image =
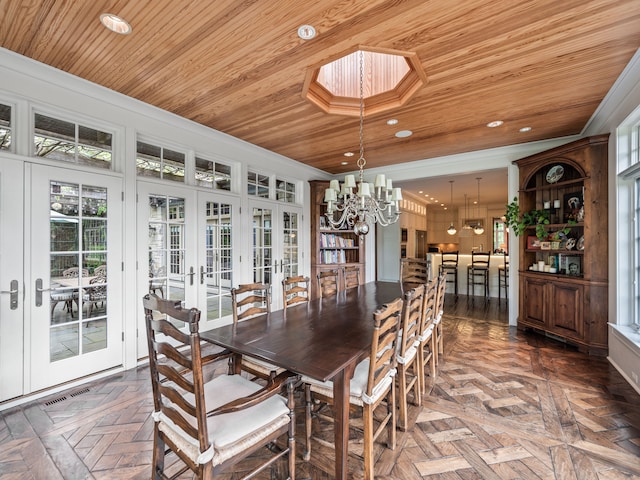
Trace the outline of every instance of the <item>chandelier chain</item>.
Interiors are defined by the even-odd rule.
[[[359,118],[359,157],[357,161],[357,165],[360,170],[360,182],[364,181],[364,167],[366,163],[364,155],[364,131],[363,127],[364,121],[364,53],[361,49],[359,52],[359,110],[360,113]]]

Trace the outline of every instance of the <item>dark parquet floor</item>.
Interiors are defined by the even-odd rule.
[[[567,345],[533,333],[521,332],[507,325],[505,302],[447,298],[444,323],[445,353],[430,392],[420,406],[410,407],[411,427],[408,432],[398,432],[398,445],[393,451],[376,444],[376,477],[382,480],[437,479],[520,479],[595,480],[640,479],[640,397],[604,358],[588,356]],[[139,368],[0,412],[0,479],[149,479],[151,472],[152,432],[150,385],[147,367]],[[332,479],[333,451],[320,443],[314,444],[311,462],[297,461],[297,478]],[[361,447],[355,434],[350,448],[349,469],[353,479],[362,478]],[[297,452],[301,455],[304,430],[301,426]],[[319,425],[318,433],[330,433],[331,425]],[[220,477],[226,480],[240,478],[237,472]]]

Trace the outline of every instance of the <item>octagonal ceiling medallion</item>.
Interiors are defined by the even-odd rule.
[[[336,59],[324,62],[309,69],[306,76],[303,91],[303,97],[328,113],[356,116],[360,115],[360,84],[359,51],[363,51],[363,79],[364,115],[390,110],[406,103],[415,92],[427,82],[426,77],[416,53],[360,46],[340,54]]]

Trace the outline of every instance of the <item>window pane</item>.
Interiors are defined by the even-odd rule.
[[[185,171],[185,156],[183,153],[174,151],[167,149],[163,149],[163,161],[162,178],[168,180],[184,183]]]
[[[35,113],[35,128],[34,137],[35,155],[41,157],[45,157],[60,161],[75,162],[75,124]]]
[[[161,177],[160,171],[161,169],[161,148],[156,146],[138,141],[137,144],[137,156],[136,160],[137,166],[137,174],[140,176],[145,176],[159,178]]]
[[[214,189],[214,179],[213,162],[203,159],[196,157],[195,162],[195,182],[197,186],[199,186]]]
[[[78,131],[79,135],[78,148],[78,163],[80,164],[93,166],[101,168],[110,169],[112,160],[112,136],[111,134],[83,126],[79,126]]]
[[[231,167],[227,165],[219,163],[215,163],[215,179],[216,189],[231,191]]]
[[[11,107],[7,105],[0,104],[0,150],[11,150]]]

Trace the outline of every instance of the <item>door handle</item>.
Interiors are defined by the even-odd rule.
[[[2,290],[1,289],[0,294],[10,294],[10,310],[14,310],[18,308],[18,295],[19,291],[18,286],[18,280],[12,280],[10,284],[10,290],[6,291]]]
[[[37,278],[35,282],[35,288],[36,292],[35,301],[35,306],[38,307],[42,306],[42,293],[50,291],[52,289],[48,288],[44,289],[42,288],[43,282],[41,278]]]
[[[201,266],[200,269],[200,284],[204,284],[204,274],[205,276],[204,270],[204,266]]]
[[[194,266],[190,267],[190,272],[188,274],[190,277],[190,285],[192,286],[194,283],[194,278],[195,272],[193,267]]]
[[[283,266],[284,262],[283,259],[281,259],[280,264],[280,268],[281,270],[280,272],[282,275],[283,271]]]

